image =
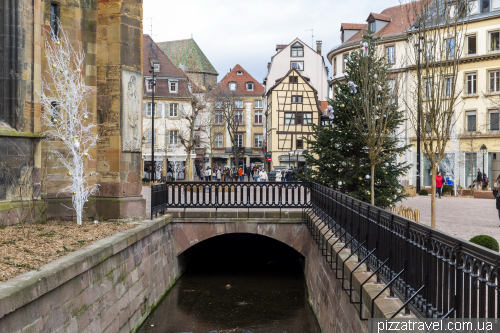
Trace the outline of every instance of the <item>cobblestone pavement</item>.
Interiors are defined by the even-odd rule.
[[[495,205],[495,199],[480,199],[457,197],[445,197],[436,200],[436,228],[453,236],[468,240],[477,235],[490,235],[500,242],[500,223]],[[431,216],[431,196],[417,196],[412,198],[408,198],[399,203],[406,207],[418,208],[420,212],[420,222],[430,226]]]

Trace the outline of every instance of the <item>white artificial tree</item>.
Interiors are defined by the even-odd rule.
[[[96,131],[96,125],[93,115],[89,112],[86,99],[94,96],[95,89],[85,85],[85,76],[83,72],[85,55],[79,42],[75,49],[63,29],[59,29],[58,36],[51,32],[51,38],[47,38],[45,42],[45,53],[48,66],[47,75],[42,78],[41,104],[43,109],[42,118],[43,133],[49,142],[49,152],[53,154],[58,164],[66,169],[65,180],[69,181],[69,185],[64,188],[59,192],[70,192],[72,196],[72,204],[76,214],[78,226],[82,224],[82,218],[84,211],[84,206],[90,196],[98,192],[98,184],[92,184],[90,181],[95,172],[89,172],[85,170],[85,160],[93,160],[89,151],[95,148],[98,138]],[[62,142],[63,148],[59,146],[56,142]]]

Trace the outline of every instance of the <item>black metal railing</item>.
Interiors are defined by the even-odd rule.
[[[168,208],[213,208],[217,209],[224,208],[275,208],[273,209],[305,208],[309,207],[309,194],[310,182],[168,182],[152,186],[151,201],[151,218],[161,212],[165,212]]]
[[[412,312],[424,318],[500,318],[499,266],[500,254],[453,237],[424,225],[407,219],[320,185],[312,183],[311,188],[311,207],[307,209],[308,214],[307,223],[315,241],[334,271],[343,271],[335,276],[344,281],[343,267],[337,267],[338,258],[334,255],[333,247],[324,235],[327,230],[332,231],[344,246],[349,248],[358,255],[358,262],[366,263],[378,280],[382,280],[387,284],[391,294],[400,297],[405,305],[393,316],[404,309],[406,313]],[[345,289],[351,293],[351,303],[361,304],[352,300],[352,288]],[[360,304],[360,316],[363,311]],[[320,220],[325,224],[315,223]]]

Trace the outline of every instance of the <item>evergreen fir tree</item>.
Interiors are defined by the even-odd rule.
[[[352,52],[346,63],[345,81],[336,81],[335,98],[328,101],[333,109],[333,118],[327,126],[313,125],[313,140],[307,140],[309,151],[305,156],[310,167],[304,179],[313,181],[335,189],[366,202],[370,202],[371,196],[371,168],[366,141],[360,131],[360,125],[368,126],[363,111],[362,88],[366,73],[362,73],[359,66],[363,51]],[[383,142],[379,160],[383,162],[376,165],[374,172],[374,187],[375,205],[382,207],[392,205],[401,200],[404,196],[403,186],[399,183],[399,178],[409,170],[410,166],[403,163],[398,163],[396,156],[403,154],[410,146],[402,144],[395,134],[403,120],[403,112],[399,110],[387,82],[387,74],[389,67],[383,56],[377,55],[375,51],[375,38],[370,34],[363,37],[364,47],[368,44],[372,65],[375,69],[372,73],[378,73],[372,81],[381,93],[377,95],[375,104],[384,105],[390,116],[390,121],[385,122]]]

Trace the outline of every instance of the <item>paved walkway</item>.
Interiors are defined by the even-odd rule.
[[[436,200],[436,228],[453,236],[468,240],[477,235],[490,235],[500,242],[500,223],[495,205],[495,199],[479,199],[459,197],[445,197]],[[431,216],[431,197],[430,196],[419,196],[405,199],[397,205],[403,205],[406,207],[418,208],[420,212],[420,222],[430,226]]]

